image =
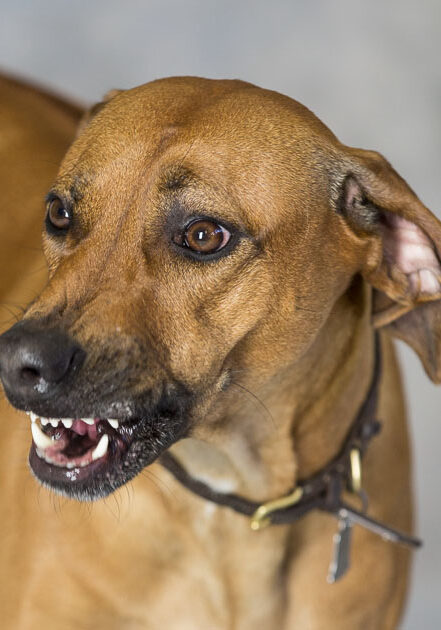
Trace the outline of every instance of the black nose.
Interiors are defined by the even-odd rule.
[[[55,328],[49,329],[41,329],[33,323],[23,320],[0,336],[0,376],[9,399],[15,405],[19,407],[27,407],[35,400],[51,397],[77,368],[84,362],[85,354],[84,350],[63,331]]]

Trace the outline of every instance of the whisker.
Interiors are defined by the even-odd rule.
[[[16,313],[12,310],[11,306],[6,303],[0,303],[0,307],[4,309],[9,313],[11,317],[5,320],[1,320],[1,325],[6,324],[7,324],[12,321],[18,322],[20,318],[20,314]]]
[[[145,469],[142,472],[143,476],[144,476],[152,482],[162,495],[164,494],[162,488],[165,489],[172,499],[176,499],[176,495],[170,487],[166,483],[166,482],[157,475],[149,470]]]
[[[309,313],[313,313],[316,314],[321,312],[319,310],[311,309],[304,307],[302,307],[297,304],[295,304],[294,308],[296,309],[294,310],[299,310],[304,311]]]
[[[264,410],[267,417],[275,429],[277,426],[273,416],[266,405],[258,398],[258,396],[244,386],[234,381],[231,381],[231,385],[233,385],[244,391],[246,393],[259,404],[260,407]]]
[[[118,494],[119,493],[115,492],[103,499],[103,504],[108,512],[113,518],[113,519],[119,523],[121,522],[121,507]],[[109,500],[113,501],[115,505],[115,510],[113,510],[109,504]]]

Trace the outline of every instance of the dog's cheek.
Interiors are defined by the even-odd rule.
[[[241,270],[231,281],[221,285],[209,301],[205,301],[200,304],[197,314],[200,321],[205,323],[206,329],[215,330],[221,336],[226,346],[230,347],[234,345],[249,332],[266,316],[272,305],[273,281],[270,271],[262,262],[258,261]]]
[[[52,277],[60,263],[62,256],[62,243],[55,243],[44,234],[42,242],[44,257],[45,257],[49,273],[49,277]]]
[[[210,292],[188,293],[184,299],[165,299],[161,301],[160,316],[156,321],[156,337],[167,349],[172,373],[185,382],[201,381],[209,377],[217,378],[226,357],[237,344],[265,318],[271,306],[272,280],[268,271],[260,264],[255,263],[238,273],[231,274],[229,281],[225,280],[210,288]]]

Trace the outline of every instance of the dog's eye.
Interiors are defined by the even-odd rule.
[[[49,226],[53,228],[57,231],[66,231],[70,227],[71,219],[71,215],[69,211],[61,199],[56,197],[49,202],[47,212],[47,222]]]
[[[177,235],[173,238],[174,242],[195,252],[201,254],[210,254],[218,251],[227,245],[231,237],[231,233],[225,228],[217,223],[207,219],[198,219],[193,221],[188,225],[183,233]]]

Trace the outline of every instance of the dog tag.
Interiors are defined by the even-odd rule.
[[[375,534],[380,536],[383,540],[395,543],[399,543],[411,547],[419,547],[423,543],[419,539],[411,535],[405,534],[371,518],[366,515],[355,510],[348,506],[342,506],[338,514],[339,518],[343,520],[347,519],[353,524],[359,525]]]
[[[328,571],[327,582],[331,584],[335,582],[343,576],[349,568],[350,562],[350,549],[352,529],[352,523],[349,517],[346,514],[344,517],[340,516],[338,523],[338,531],[333,538],[333,557]]]

